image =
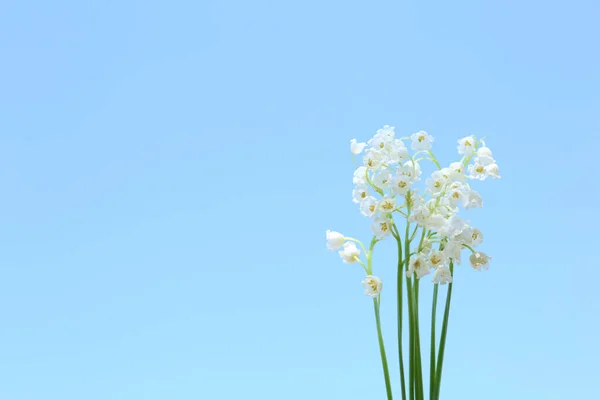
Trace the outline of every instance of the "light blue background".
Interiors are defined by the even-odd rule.
[[[478,185],[486,206],[465,215],[486,234],[482,249],[495,257],[490,272],[478,273],[463,265],[457,270],[442,391],[442,399],[537,399],[594,398],[597,392],[599,347],[598,250],[598,165],[600,90],[600,5],[595,1],[375,1],[215,1],[163,2],[4,1],[0,6],[0,240],[0,400],[263,399],[383,399],[385,395],[370,299],[362,294],[360,267],[343,263],[325,249],[324,232],[327,227],[369,241],[368,223],[350,200],[352,171],[348,139],[366,140],[383,124],[394,124],[401,135],[424,129],[435,137],[434,149],[443,163],[454,161],[456,140],[468,134],[486,135],[504,178]],[[393,377],[397,376],[394,342],[394,246],[390,240],[375,253],[375,270],[384,280],[383,319]],[[422,288],[423,316],[428,315],[430,285]]]

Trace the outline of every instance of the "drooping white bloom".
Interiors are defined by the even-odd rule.
[[[461,241],[465,244],[473,247],[477,246],[482,243],[483,239],[483,233],[478,229],[471,226],[467,226],[459,236],[457,236],[457,240]]]
[[[360,251],[353,242],[345,242],[343,245],[343,249],[339,251],[339,254],[342,259],[344,263],[356,263],[360,256]]]
[[[465,170],[462,163],[458,162],[454,162],[449,165],[450,174],[450,179],[455,181],[464,182],[465,180]]]
[[[383,190],[385,190],[389,189],[392,183],[392,177],[391,173],[387,170],[383,170],[374,174],[372,181],[375,186]]]
[[[469,173],[469,178],[472,179],[485,180],[487,176],[486,171],[486,167],[481,164],[475,163],[470,165],[469,165],[468,169]]]
[[[355,171],[353,177],[353,183],[356,185],[366,185],[367,183],[366,176],[367,172],[367,168],[364,166],[359,166]]]
[[[430,272],[431,266],[428,260],[420,253],[419,254],[411,256],[409,263],[409,267],[406,273],[407,277],[411,278],[413,274],[416,274],[416,277],[420,279],[422,276],[426,275]]]
[[[439,195],[445,188],[449,181],[448,177],[444,177],[443,171],[434,171],[431,176],[431,177],[426,180],[427,188],[431,193],[435,196]]]
[[[471,254],[470,258],[469,258],[471,266],[475,269],[479,271],[483,268],[483,269],[488,270],[489,268],[489,263],[492,259],[491,257],[486,254],[482,252],[476,252]]]
[[[395,134],[394,131],[395,127],[386,125],[382,128],[377,130],[376,134],[367,142],[369,146],[378,149],[384,149],[388,147],[393,142]]]
[[[445,224],[446,220],[444,216],[439,214],[431,214],[424,222],[423,224],[425,228],[437,231],[438,230],[442,228]]]
[[[492,164],[486,166],[485,168],[485,172],[486,174],[494,179],[499,179],[500,177],[499,172],[499,168],[497,164],[496,163],[492,163]]]
[[[435,284],[442,284],[451,283],[452,281],[452,276],[451,272],[449,268],[445,266],[441,266],[443,267],[440,267],[435,270],[432,282]]]
[[[380,149],[376,148],[367,149],[363,158],[364,166],[369,169],[374,170],[378,169],[382,166],[385,161],[386,156]]]
[[[452,258],[455,264],[460,264],[461,260],[462,242],[458,240],[449,240],[444,246],[444,252],[447,258]]]
[[[429,261],[431,265],[433,268],[437,268],[443,265],[447,262],[447,256],[443,251],[437,250],[432,250],[429,256]]]
[[[410,218],[409,218],[411,222],[416,222],[419,226],[424,226],[425,222],[430,218],[431,212],[428,207],[424,205],[421,205],[414,208],[411,213]]]
[[[475,163],[476,163],[486,166],[495,162],[490,149],[489,148],[484,146],[485,147],[480,147],[477,151],[477,155],[475,159]]]
[[[351,146],[351,152],[355,155],[357,155],[361,153],[366,146],[367,144],[363,142],[359,143],[357,143],[356,139],[352,139],[350,140]]]
[[[371,227],[372,232],[378,237],[381,238],[388,236],[391,232],[391,228],[390,221],[385,218],[380,216],[374,218]]]
[[[420,166],[418,162],[414,162],[411,160],[407,160],[403,165],[403,166],[398,168],[398,174],[402,174],[407,176],[413,183],[417,182],[420,178],[421,172]]]
[[[372,196],[367,196],[360,204],[360,210],[363,216],[371,217],[376,214],[377,210],[377,206],[378,202],[376,198]]]
[[[344,245],[345,239],[343,235],[341,233],[333,231],[327,230],[326,232],[327,248],[329,251],[333,251],[338,249],[340,248]]]
[[[468,202],[468,190],[467,186],[460,182],[454,181],[448,186],[446,190],[445,197],[449,206],[456,208],[459,204],[464,207]]]
[[[380,202],[378,204],[378,208],[377,206],[378,211],[386,213],[391,213],[396,207],[396,198],[393,198],[388,196],[384,196]]]
[[[379,296],[382,290],[382,282],[380,278],[371,275],[367,275],[362,282],[362,284],[365,289],[365,294],[370,297],[375,298]]]
[[[392,181],[391,190],[392,194],[402,195],[402,196],[406,194],[410,189],[411,185],[411,180],[409,176],[403,174],[399,174],[394,177]]]
[[[468,136],[458,140],[458,153],[462,155],[468,155],[472,153],[474,151],[476,142],[475,138],[472,136]]]
[[[412,134],[410,138],[412,142],[411,148],[416,151],[430,150],[434,138],[428,134],[424,131],[419,131],[419,132]]]
[[[359,204],[366,198],[370,196],[367,185],[357,185],[353,190],[353,202]]]
[[[395,139],[388,147],[388,165],[399,163],[405,161],[408,157],[408,150],[403,142],[399,139]]]
[[[451,239],[461,234],[465,229],[467,225],[463,219],[456,215],[452,215],[451,217],[446,220],[446,223],[438,232],[441,238],[447,237]]]
[[[464,204],[465,209],[480,208],[483,206],[483,203],[481,195],[476,191],[472,189],[467,192],[467,201],[465,205]]]

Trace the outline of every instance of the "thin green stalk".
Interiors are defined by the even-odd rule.
[[[403,326],[403,278],[404,274],[402,254],[402,243],[398,234],[397,238],[398,250],[397,293],[397,313],[398,335],[398,348],[399,356],[400,376],[402,396],[402,400],[406,400],[405,373],[404,375],[403,353],[402,336]]]
[[[445,347],[447,331],[448,319],[449,315],[453,283],[448,283],[448,289],[447,294],[441,334],[439,350],[436,372],[435,399],[433,400],[439,400],[441,382],[443,362]],[[453,263],[451,259],[449,268],[450,267],[451,274],[453,277]]]
[[[387,397],[388,400],[393,400],[391,385],[386,354],[385,349],[382,333],[380,320],[379,305],[379,298],[373,298],[377,329],[378,338],[383,369],[386,389]]]
[[[409,323],[409,384],[410,400],[416,400],[415,383],[415,379],[414,375],[416,370],[415,365],[415,348],[414,344],[415,342],[414,337],[413,308],[412,279],[408,276],[406,280],[408,305]]]
[[[419,289],[419,279],[416,278],[414,282],[413,289],[414,294],[415,298],[414,305],[415,309],[413,313],[415,329],[415,343],[416,365],[416,372],[415,377],[416,381],[417,399],[423,400],[424,398],[423,384],[422,373],[422,365],[420,343],[419,315],[418,311]]]
[[[432,311],[431,328],[431,340],[430,363],[430,385],[429,392],[430,400],[434,400],[434,392],[436,372],[436,341],[435,332],[436,314],[437,302],[438,288],[439,284],[435,284],[433,291]]]

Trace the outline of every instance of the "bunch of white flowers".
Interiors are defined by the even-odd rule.
[[[399,244],[399,258],[398,273],[407,276],[408,301],[412,319],[418,304],[418,280],[432,272],[432,281],[435,285],[434,301],[437,301],[437,284],[451,284],[453,280],[453,266],[461,263],[461,252],[465,249],[471,252],[469,259],[471,265],[475,270],[488,269],[491,257],[474,249],[483,243],[483,233],[458,215],[461,209],[481,208],[484,204],[481,195],[470,186],[470,181],[500,178],[499,168],[490,150],[482,139],[470,135],[458,140],[458,153],[462,158],[443,168],[431,150],[434,138],[425,131],[420,131],[408,137],[396,138],[394,126],[384,125],[367,143],[359,143],[355,138],[350,141],[352,154],[356,156],[362,154],[362,165],[357,168],[353,175],[352,201],[357,204],[361,214],[369,218],[373,238],[368,251],[360,241],[327,230],[327,246],[329,250],[342,249],[338,252],[345,263],[360,263],[368,276],[363,281],[365,293],[375,299],[377,321],[379,330],[379,298],[382,286],[381,279],[373,275],[371,259],[375,244],[391,235]],[[429,176],[423,179],[421,161],[431,161],[438,168]],[[404,237],[396,222],[400,219],[405,220],[406,226]],[[439,383],[432,380],[432,396],[437,389],[439,397]],[[357,243],[365,254],[366,259],[362,259]],[[417,183],[423,180],[422,188],[417,188]],[[411,155],[408,146],[414,151]]]

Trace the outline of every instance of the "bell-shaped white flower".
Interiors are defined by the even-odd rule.
[[[455,181],[464,182],[465,180],[465,170],[463,164],[459,162],[454,162],[449,165],[450,174],[450,179]]]
[[[472,154],[475,148],[476,142],[475,138],[472,136],[468,136],[458,140],[458,153],[462,155],[468,155]]]
[[[431,177],[426,180],[427,190],[432,193],[432,195],[436,196],[443,192],[446,186],[449,182],[449,176],[444,176],[444,173],[441,171],[434,171],[431,176]]]
[[[350,140],[351,146],[351,152],[355,155],[357,155],[361,153],[366,146],[367,144],[363,142],[361,143],[357,143],[356,139],[352,139]]]
[[[372,181],[375,186],[383,190],[385,190],[389,189],[392,183],[392,174],[387,170],[383,170],[374,174]]]
[[[405,144],[399,139],[395,139],[387,148],[388,152],[388,165],[400,163],[404,161],[409,158],[409,154]]]
[[[344,263],[355,263],[359,260],[360,256],[360,251],[357,247],[353,242],[345,242],[342,249],[338,252]]]
[[[388,236],[391,232],[391,228],[390,221],[384,217],[378,216],[373,219],[371,226],[372,231],[378,238],[382,238]]]
[[[472,189],[467,192],[467,200],[465,206],[464,204],[465,209],[480,208],[483,206],[483,201],[481,195],[476,191]]]
[[[455,264],[461,264],[461,260],[462,242],[458,240],[450,240],[445,243],[443,251],[448,259],[452,259]]]
[[[492,259],[491,257],[486,254],[482,252],[473,252],[469,258],[471,266],[475,269],[479,271],[483,268],[483,269],[488,270],[489,268],[489,263]]]
[[[475,163],[476,163],[486,166],[495,162],[490,149],[489,148],[484,146],[485,147],[480,147],[477,151],[477,155],[475,159]]]
[[[403,196],[410,190],[411,184],[411,180],[409,176],[403,174],[399,174],[394,176],[390,190],[392,194],[395,194]]]
[[[419,205],[421,206],[414,207],[414,208],[411,213],[409,220],[412,222],[416,222],[419,226],[424,226],[426,221],[428,220],[431,214],[431,212],[428,207],[424,205]]]
[[[385,161],[386,157],[383,151],[377,148],[368,148],[363,157],[363,162],[365,167],[370,170],[376,170],[382,167]]]
[[[498,165],[495,163],[491,163],[493,164],[490,164],[485,167],[485,171],[486,175],[491,177],[494,179],[498,179],[500,178],[499,169]]]
[[[364,166],[359,166],[355,171],[353,175],[353,183],[356,185],[366,185],[367,183],[366,176],[367,172],[367,168]]]
[[[435,139],[424,131],[419,131],[419,132],[412,134],[410,138],[412,142],[411,148],[416,151],[424,151],[430,149],[434,140]]]
[[[362,215],[369,217],[371,217],[375,215],[377,211],[377,208],[378,202],[376,198],[372,196],[369,196],[363,200],[360,204],[360,210]]]
[[[345,239],[343,235],[341,233],[334,231],[327,230],[326,232],[326,236],[327,246],[328,250],[332,251],[336,250],[340,248],[344,245]]]
[[[376,276],[371,275],[367,275],[362,282],[362,284],[365,289],[365,294],[370,297],[375,298],[379,296],[382,290],[382,282],[380,278]]]
[[[446,193],[446,197],[448,201],[449,205],[450,205],[454,208],[458,206],[459,204],[464,207],[467,205],[469,199],[468,192],[468,188],[462,182],[455,181],[448,186]]]
[[[422,278],[422,276],[426,275],[430,272],[431,266],[428,260],[421,253],[411,256],[408,269],[406,272],[407,277],[411,278],[414,273],[418,279]]]
[[[396,198],[393,198],[388,196],[384,196],[380,201],[377,208],[379,212],[389,213],[393,212],[393,211],[396,207]]]
[[[441,266],[435,270],[432,282],[435,284],[441,284],[443,285],[447,283],[451,283],[452,281],[452,275],[450,269],[446,266]]]
[[[468,169],[469,173],[469,179],[485,180],[488,175],[486,173],[486,169],[484,165],[478,163],[474,163],[474,164],[469,165]]]
[[[376,134],[367,142],[370,147],[377,149],[387,149],[393,142],[395,134],[393,126],[386,125],[382,128],[377,130]]]
[[[458,215],[454,215],[446,220],[446,223],[438,232],[441,238],[447,237],[451,239],[461,234],[465,230],[467,226],[464,220],[457,216]]]
[[[408,177],[412,183],[417,182],[420,178],[421,174],[421,170],[420,166],[418,162],[414,162],[411,160],[407,160],[402,166],[398,168],[398,174],[402,174]]]
[[[365,185],[357,185],[353,190],[353,195],[352,193],[353,198],[352,202],[359,204],[366,198],[370,196],[370,194],[367,186]]]
[[[442,228],[445,224],[446,223],[446,219],[443,215],[437,214],[432,214],[424,221],[423,226],[427,229],[437,231]]]
[[[448,262],[447,256],[443,251],[437,250],[432,250],[429,255],[429,262],[433,268],[437,268],[442,266],[446,264],[447,260]]]

